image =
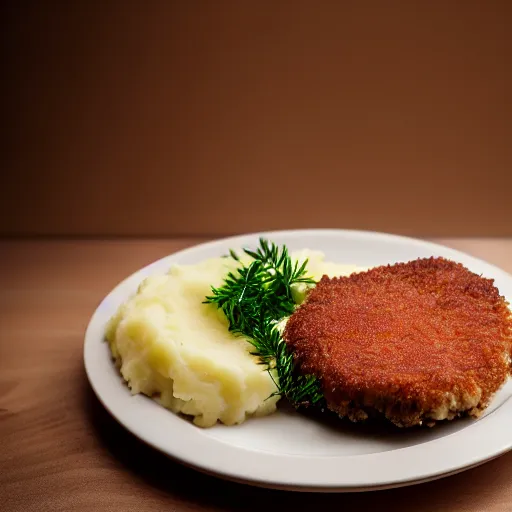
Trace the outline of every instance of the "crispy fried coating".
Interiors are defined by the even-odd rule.
[[[293,350],[300,372],[320,377],[328,407],[342,416],[347,416],[354,421],[363,420],[370,416],[383,415],[398,426],[433,425],[437,420],[452,419],[463,414],[479,416],[509,375],[512,340],[512,317],[508,305],[491,280],[476,275],[460,264],[441,258],[429,258],[375,268],[346,277],[330,278],[324,276],[288,321],[284,334],[285,341]]]

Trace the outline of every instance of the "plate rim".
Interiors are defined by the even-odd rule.
[[[108,354],[107,343],[98,344],[99,333],[104,327],[104,314],[101,307],[115,294],[123,295],[123,290],[150,273],[153,268],[178,258],[185,258],[192,252],[227,246],[238,247],[258,238],[315,236],[371,238],[406,243],[450,254],[452,259],[471,261],[475,265],[485,267],[502,278],[512,281],[512,276],[498,267],[468,254],[428,240],[374,231],[342,229],[295,229],[257,232],[214,239],[188,247],[159,259],[137,270],[117,284],[102,300],[94,312],[86,329],[84,343],[84,363],[87,377],[96,396],[109,413],[125,428],[145,443],[188,466],[228,479],[271,488],[322,492],[372,490],[402,486],[440,478],[465,470],[497,457],[512,449],[512,435],[508,434],[505,426],[512,421],[512,402],[509,398],[492,413],[462,430],[418,445],[381,452],[361,455],[319,456],[311,457],[255,451],[228,444],[201,434],[202,429],[192,426],[171,412],[164,411],[176,421],[168,421],[180,436],[179,442],[163,443],[159,438],[158,430],[141,427],[135,416],[122,405],[121,394],[133,402],[163,409],[158,404],[144,397],[132,396],[119,377],[117,390],[105,388],[110,385],[98,373],[95,364],[102,361],[98,357],[104,357],[112,368],[117,372]],[[399,471],[384,471],[387,476],[375,477],[375,465],[387,468],[391,455],[394,467],[400,466],[411,457],[422,455],[428,459],[425,469],[407,475]],[[425,447],[435,442],[438,449],[457,453],[457,463],[440,465]],[[340,460],[351,466],[350,475],[345,471],[337,472],[340,468],[335,463]],[[364,465],[372,463],[373,467],[370,471],[374,476],[364,479]],[[473,448],[473,456],[466,455],[463,441]],[[230,466],[218,467],[218,463],[229,459]],[[478,441],[485,438],[485,449]],[[194,444],[190,450],[187,441]]]

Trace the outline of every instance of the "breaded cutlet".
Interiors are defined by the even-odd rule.
[[[507,303],[491,280],[479,276],[458,263],[441,258],[429,258],[375,268],[346,277],[332,278],[324,276],[290,318],[284,332],[284,340],[292,348],[300,373],[316,375],[320,379],[328,407],[342,417],[346,416],[355,421],[364,420],[370,416],[384,416],[398,426],[433,425],[436,421],[454,418],[461,415],[479,416],[509,375],[512,340],[512,316]]]

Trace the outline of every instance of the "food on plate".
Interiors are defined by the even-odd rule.
[[[113,356],[123,376],[134,394],[141,393],[154,398],[172,411],[192,416],[196,424],[203,427],[213,426],[217,421],[230,425],[243,422],[248,415],[265,415],[274,412],[278,398],[274,372],[261,364],[261,355],[253,355],[254,347],[243,333],[230,331],[226,313],[214,303],[205,303],[205,297],[212,295],[212,286],[220,289],[228,275],[238,276],[239,271],[255,261],[247,252],[243,256],[215,258],[193,265],[173,265],[167,274],[150,276],[142,282],[136,294],[122,304],[116,314],[108,323],[106,336]],[[360,269],[352,265],[336,265],[325,261],[322,252],[303,250],[286,257],[286,262],[300,268],[307,259],[307,278],[297,280],[286,287],[288,314],[292,313],[295,303],[302,301],[309,287],[324,275],[348,275]],[[259,307],[256,301],[253,306]]]
[[[476,275],[460,264],[441,258],[429,258],[375,268],[346,277],[333,278],[323,277],[308,294],[305,301],[291,316],[283,333],[287,346],[293,352],[297,368],[301,373],[316,376],[328,408],[355,421],[382,415],[398,426],[408,427],[423,424],[432,425],[439,420],[452,419],[463,414],[478,417],[509,376],[512,335],[512,317],[507,303],[491,280]]]
[[[466,415],[478,417],[510,375],[512,340],[512,314],[492,280],[476,275],[459,263],[434,257],[368,269],[362,267],[325,262],[323,253],[306,249],[290,254],[287,248],[262,239],[256,250],[246,249],[193,265],[173,265],[167,274],[147,277],[134,295],[123,304],[107,326],[107,340],[122,375],[133,392],[153,397],[170,410],[192,416],[194,423],[205,428],[221,422],[227,425],[241,424],[248,416],[272,414],[281,396],[297,407],[315,407],[357,421],[380,416],[401,427],[428,425]]]

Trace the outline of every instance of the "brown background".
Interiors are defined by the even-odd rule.
[[[122,278],[157,258],[222,234],[273,228],[314,227],[364,228],[427,236],[485,259],[512,273],[512,147],[512,70],[512,1],[351,2],[345,1],[164,1],[21,1],[1,2],[0,29],[2,55],[0,165],[0,235],[37,238],[0,241],[0,512],[129,511],[342,510],[504,512],[512,510],[512,452],[473,470],[438,481],[402,489],[350,495],[303,495],[252,488],[201,475],[170,460],[136,440],[107,414],[93,394],[83,372],[83,332],[96,305]],[[146,238],[113,240],[117,235]]]
[[[168,2],[155,0],[146,2],[9,2],[2,6],[3,88],[3,118],[6,122],[0,194],[0,235],[208,235],[286,227],[337,227],[373,229],[428,236],[479,235],[512,235],[511,48],[511,1],[472,2]]]

